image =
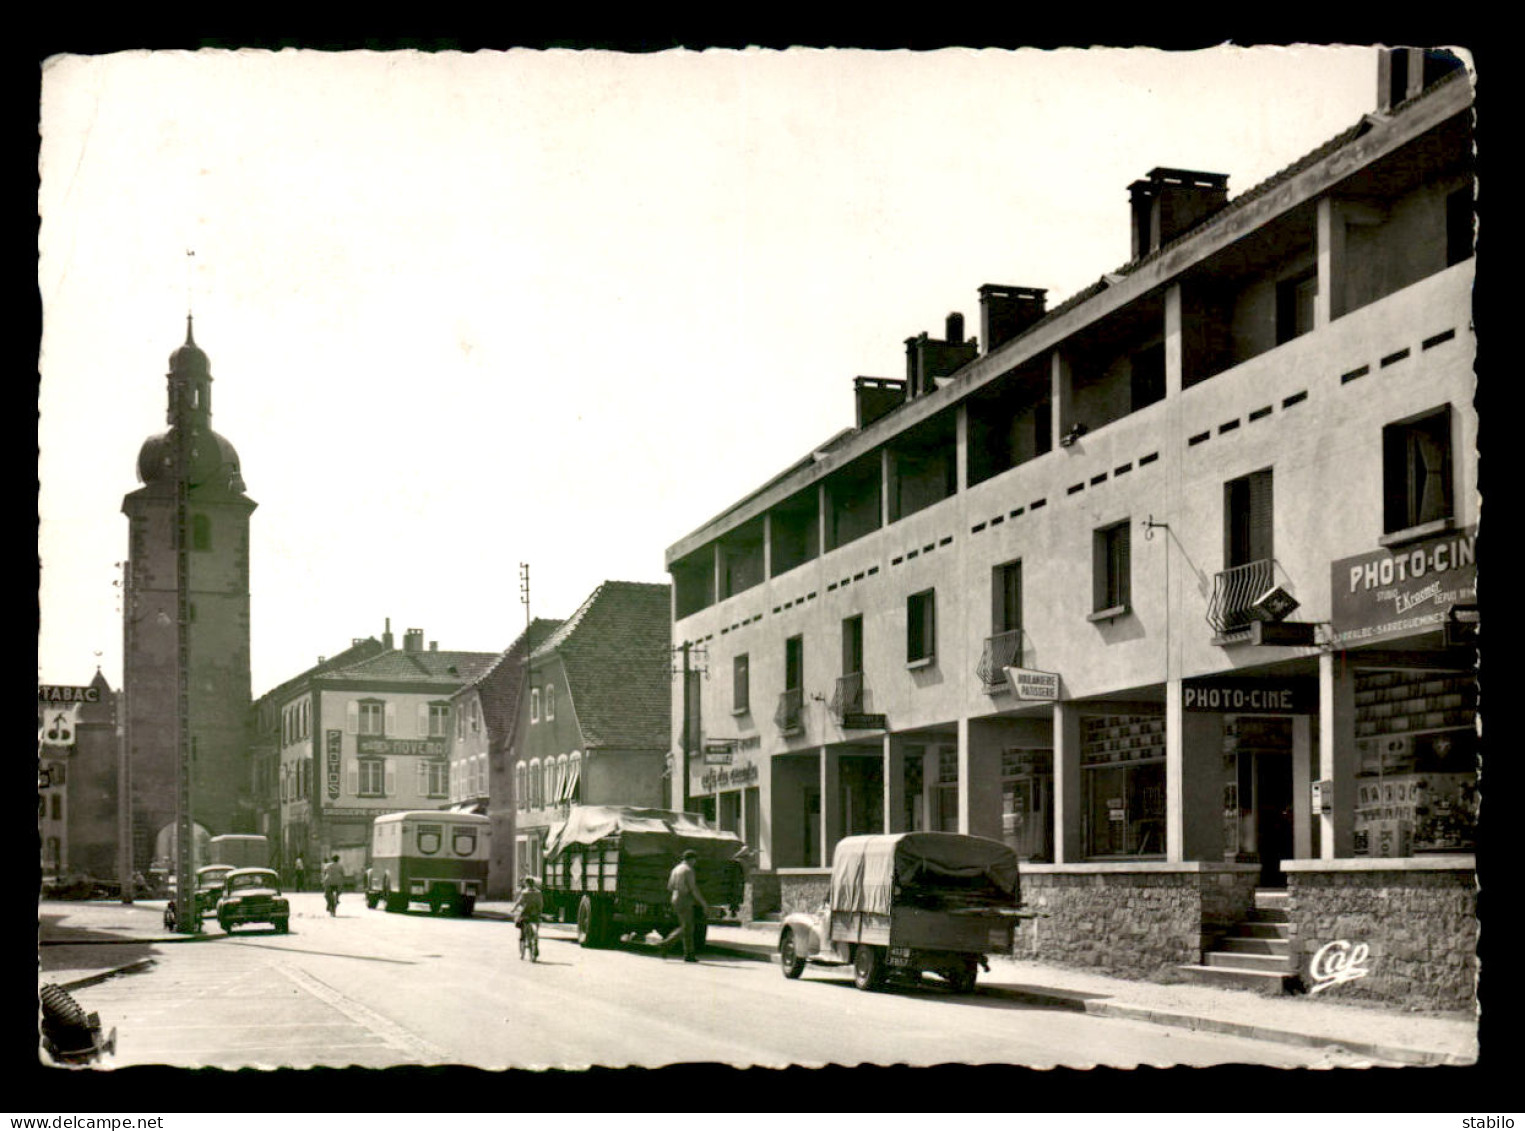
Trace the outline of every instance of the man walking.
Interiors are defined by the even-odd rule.
[[[695,915],[700,909],[707,918],[710,909],[698,886],[695,870],[698,853],[691,849],[684,852],[680,861],[671,871],[668,883],[672,904],[680,925],[662,941],[661,949],[664,956],[669,953],[674,942],[681,936],[685,962],[698,962],[695,950]]]
[[[339,856],[335,854],[323,865],[322,874],[322,882],[328,909],[330,916],[336,915],[336,910],[344,881],[344,875]]]
[[[295,891],[301,891],[305,889],[306,870],[304,860],[299,854],[295,860],[294,866],[295,876]]]

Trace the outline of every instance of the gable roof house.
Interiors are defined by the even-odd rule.
[[[574,803],[661,806],[667,797],[666,773],[671,731],[670,585],[612,581],[601,584],[577,610],[529,654],[524,680],[527,701],[521,701],[505,763],[512,766],[519,874],[538,873],[545,836]]]

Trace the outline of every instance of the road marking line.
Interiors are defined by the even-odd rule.
[[[407,1030],[366,1006],[349,998],[306,971],[288,967],[274,966],[278,971],[300,987],[349,1017],[357,1024],[409,1053],[416,1059],[438,1062],[451,1062],[453,1058],[444,1050]]]

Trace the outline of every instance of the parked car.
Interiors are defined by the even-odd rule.
[[[279,877],[274,870],[267,868],[245,868],[231,870],[225,878],[221,896],[217,901],[215,909],[219,924],[226,933],[231,934],[235,926],[251,923],[271,923],[278,932],[287,932],[290,912],[288,900],[281,895]]]
[[[1008,845],[985,838],[936,831],[847,837],[836,845],[828,899],[815,913],[793,912],[786,917],[778,943],[784,977],[798,979],[807,965],[852,966],[854,985],[863,990],[879,989],[888,981],[919,982],[925,972],[937,975],[956,992],[972,993],[980,966],[988,970],[987,953],[1011,953],[1014,927],[1022,917],[1018,857]]]
[[[215,912],[227,875],[234,870],[231,865],[213,864],[197,868],[195,879],[195,908],[198,916],[210,915]],[[177,917],[174,877],[171,877],[171,896],[164,909],[164,923],[167,929],[174,929]]]

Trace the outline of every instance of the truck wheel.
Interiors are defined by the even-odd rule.
[[[798,953],[794,931],[785,929],[779,943],[780,958],[784,977],[788,979],[798,979],[803,973],[806,963],[805,959]]]
[[[884,972],[879,953],[879,948],[861,943],[854,950],[854,984],[859,990],[871,991],[879,989],[883,982]]]
[[[968,994],[974,992],[977,979],[978,965],[970,961],[963,969],[950,975],[948,980],[954,992],[961,994]]]
[[[598,929],[602,924],[598,921],[601,917],[596,915],[596,910],[592,899],[585,894],[578,903],[576,933],[579,946],[585,948],[594,948],[602,945],[602,932]]]
[[[457,914],[461,917],[471,917],[473,913],[476,900],[475,897],[465,896],[460,899],[456,906]]]
[[[386,911],[394,913],[406,912],[408,901],[404,895],[387,892],[383,896]]]

